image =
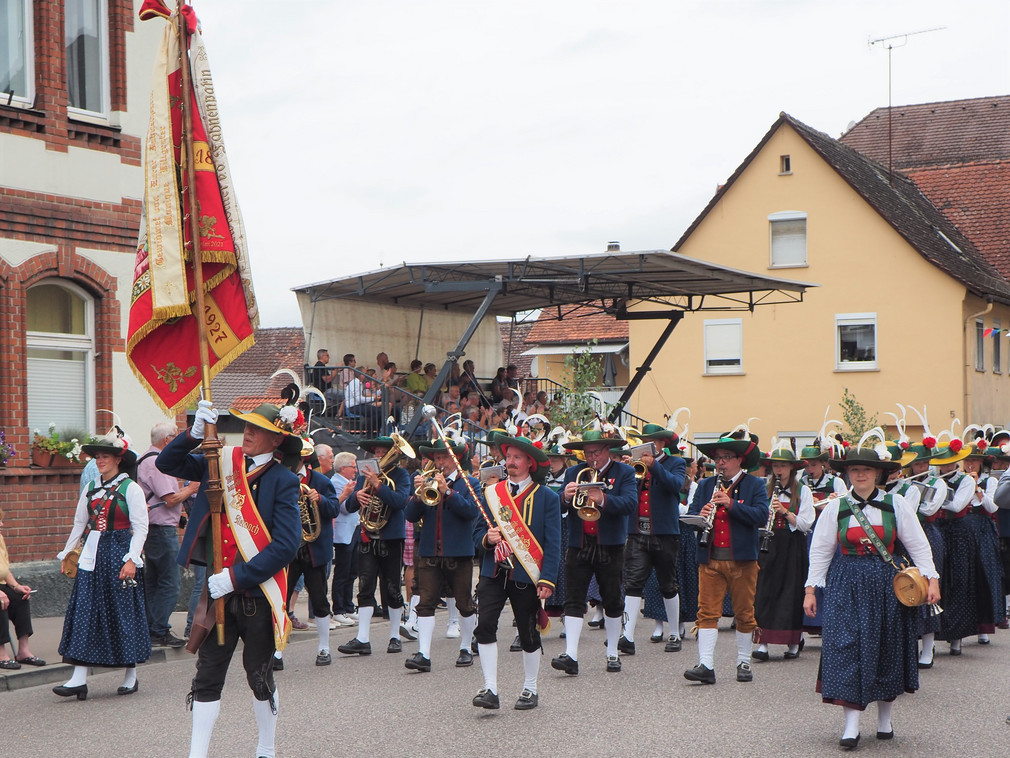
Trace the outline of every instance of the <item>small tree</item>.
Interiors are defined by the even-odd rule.
[[[848,433],[843,432],[844,438],[852,444],[857,444],[864,433],[870,429],[878,425],[877,414],[868,417],[864,407],[848,389],[844,387],[841,404],[843,419],[848,428]]]
[[[598,385],[599,373],[599,362],[588,346],[583,350],[577,350],[564,359],[566,391],[558,391],[551,407],[550,417],[553,424],[560,425],[576,434],[595,419],[598,411],[602,416],[609,412],[609,408],[588,391]],[[598,340],[594,340],[589,345],[595,345]]]

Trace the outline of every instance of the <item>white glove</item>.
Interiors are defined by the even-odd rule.
[[[234,591],[234,588],[229,570],[225,570],[208,578],[208,587],[209,593],[212,599],[216,599],[221,597]]]
[[[191,432],[191,436],[195,439],[204,439],[206,424],[216,424],[218,417],[218,412],[214,410],[211,401],[201,400],[198,404],[198,408],[195,414],[195,420]]]

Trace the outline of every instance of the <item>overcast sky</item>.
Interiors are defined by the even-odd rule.
[[[869,39],[939,27],[947,29],[910,37],[893,55],[893,100],[896,105],[1010,93],[1010,5],[1006,1],[862,0],[838,1],[516,0],[500,3],[432,0],[288,0],[282,3],[194,0],[210,56],[229,156],[247,229],[263,326],[301,325],[292,287],[410,261],[590,253],[616,239],[624,251],[669,248],[783,111],[834,137],[871,110],[887,104],[887,51]]]

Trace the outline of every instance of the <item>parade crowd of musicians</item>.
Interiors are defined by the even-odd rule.
[[[370,656],[374,635],[387,654],[403,654],[404,638],[418,645],[403,665],[420,674],[442,665],[470,668],[478,657],[483,681],[471,703],[479,709],[500,709],[502,690],[516,694],[515,710],[538,708],[542,643],[551,616],[559,620],[565,651],[549,661],[552,670],[574,677],[588,664],[619,674],[622,656],[636,655],[636,628],[647,618],[658,650],[677,654],[687,634],[697,635],[697,662],[683,671],[688,682],[715,686],[719,619],[733,616],[736,683],[752,682],[755,663],[799,658],[809,634],[823,637],[816,692],[844,712],[843,751],[859,746],[861,712],[875,703],[877,740],[893,739],[892,706],[899,694],[918,690],[920,671],[932,668],[938,640],[956,657],[967,639],[985,646],[996,628],[1007,628],[1010,472],[1010,432],[974,427],[939,444],[923,418],[924,439],[908,440],[901,419],[892,440],[878,427],[852,445],[826,427],[808,448],[773,440],[765,451],[744,424],[710,441],[691,443],[663,424],[623,429],[600,420],[583,430],[552,429],[544,416],[512,417],[473,450],[454,421],[442,425],[433,406],[421,409],[430,425],[429,437],[408,441],[395,432],[360,441],[361,456],[312,443],[294,385],[284,406],[265,403],[251,412],[230,411],[245,423],[241,445],[219,451],[224,498],[220,535],[215,534],[207,493],[209,464],[200,446],[218,411],[202,400],[191,429],[159,439],[150,458],[159,473],[187,483],[174,503],[193,495],[177,562],[201,569],[185,644],[198,660],[188,703],[192,711],[191,757],[207,756],[228,667],[239,640],[258,731],[257,756],[273,757],[279,702],[276,679],[293,624],[292,597],[303,586],[317,636],[315,665],[333,665],[332,630],[352,626],[355,634],[335,647],[340,656]],[[60,558],[80,556],[60,651],[76,672],[55,694],[87,698],[87,666],[121,667],[127,672],[117,694],[137,692],[136,664],[172,634],[155,628],[145,608],[143,543],[149,527],[151,494],[135,484],[137,456],[118,429],[90,451],[100,463],[94,482],[81,493],[74,529]],[[499,689],[498,669],[500,622],[506,600],[515,619],[510,650],[522,654],[524,681]],[[436,608],[450,605],[450,635],[460,641],[455,661],[432,660]],[[580,641],[587,625],[605,631],[605,653],[580,655]]]

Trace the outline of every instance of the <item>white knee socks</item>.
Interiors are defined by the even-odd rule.
[[[607,639],[606,654],[610,658],[618,655],[618,639],[621,633],[622,619],[620,616],[616,617],[605,616],[605,621],[606,635]]]
[[[736,637],[738,649],[737,664],[746,663],[750,664],[751,660],[752,632],[742,632],[736,631]]]
[[[278,694],[275,689],[272,699],[264,701],[254,699],[254,707],[259,733],[256,755],[265,758],[275,758],[275,737],[277,714]]]
[[[922,635],[922,650],[919,658],[919,662],[925,664],[931,663],[933,660],[935,633],[926,633]]]
[[[192,701],[192,725],[191,744],[189,758],[207,758],[209,746],[214,726],[220,710],[220,700],[208,702]]]
[[[430,658],[430,652],[435,620],[434,616],[427,616],[423,617],[418,617],[416,624],[418,643],[418,651],[426,658]]]
[[[583,623],[583,618],[564,616],[564,624],[566,636],[566,654],[573,660],[578,660],[578,649]]]
[[[887,733],[892,731],[891,716],[893,702],[877,701],[878,721],[877,731]]]
[[[358,614],[358,627],[357,638],[359,642],[366,643],[370,641],[370,624],[374,611],[374,606],[359,607]]]
[[[664,605],[668,619],[670,634],[677,637],[681,637],[679,620],[680,612],[680,600],[679,594],[669,599],[664,598]]]
[[[124,678],[122,686],[126,688],[131,688],[137,683],[137,674],[135,666],[125,668],[124,673]]]
[[[845,729],[843,735],[843,739],[848,738],[856,738],[859,734],[859,722],[861,711],[853,708],[843,707],[843,711],[845,716]]]
[[[706,629],[698,629],[698,641],[699,663],[710,669],[714,669],[714,652],[718,635],[718,629]]]
[[[451,625],[459,622],[459,615],[455,599],[456,598],[450,597],[446,599],[447,608],[448,612],[447,625]]]
[[[539,650],[532,652],[523,652],[524,678],[524,688],[535,694],[537,691],[537,681],[540,664],[541,654]]]
[[[473,613],[468,617],[460,617],[460,629],[461,633],[460,637],[459,646],[459,650],[470,650],[473,637],[473,632],[477,622],[477,614]]]
[[[74,687],[83,685],[87,683],[88,667],[86,666],[75,666],[71,678],[63,685],[67,687]]]
[[[480,663],[484,679],[484,687],[497,695],[497,670],[498,650],[497,643],[484,644],[478,643],[478,648]]]
[[[629,595],[625,596],[625,611],[626,619],[624,633],[626,639],[633,642],[635,629],[642,603],[642,598]]]
[[[321,618],[317,616],[315,620],[317,629],[318,645],[318,652],[329,651],[330,623],[331,616]]]
[[[402,617],[403,607],[398,608],[389,608],[389,639],[399,639],[399,633]]]

